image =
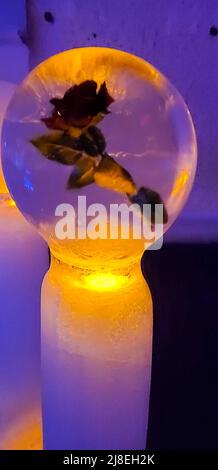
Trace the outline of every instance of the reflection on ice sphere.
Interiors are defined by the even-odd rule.
[[[164,229],[169,227],[183,207],[192,186],[196,165],[196,140],[190,114],[180,95],[167,79],[145,61],[127,53],[107,48],[80,48],[56,55],[43,62],[30,73],[17,89],[9,106],[3,128],[3,168],[8,187],[14,200],[27,219],[31,221],[49,243],[51,249],[57,256],[79,264],[95,257],[98,262],[110,262],[138,256],[143,250],[143,240],[58,240],[55,235],[56,222],[55,211],[58,205],[64,203],[72,204],[77,212],[78,196],[87,196],[87,205],[95,203],[104,204],[107,209],[112,204],[136,202],[147,203],[147,198],[151,197],[164,203],[166,213]]]

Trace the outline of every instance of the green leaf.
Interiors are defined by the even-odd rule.
[[[74,164],[75,160],[82,155],[83,152],[93,157],[97,156],[103,151],[105,147],[105,143],[104,138],[100,130],[98,130],[92,125],[91,128],[86,130],[86,133],[82,133],[79,137],[75,137],[69,134],[57,131],[52,133],[40,136],[31,140],[31,142],[46,158],[60,162],[60,163],[69,165]]]
[[[97,146],[91,136],[89,138],[89,135],[85,134],[81,134],[79,141],[82,148],[88,155],[93,156],[97,156],[99,152],[99,150]]]
[[[94,175],[97,162],[94,158],[84,155],[78,160],[76,164],[76,168],[71,174],[68,180],[67,187],[68,189],[79,188],[83,187],[94,182]]]
[[[108,189],[113,190],[118,192],[131,194],[136,192],[136,187],[134,182],[130,174],[120,165],[111,157],[109,155],[105,154],[102,159],[97,168],[94,175],[95,181],[98,185]]]
[[[70,136],[58,132],[52,134],[44,135],[37,138],[32,139],[31,142],[41,153],[44,156],[48,159],[56,161],[62,164],[69,165],[74,165],[76,162],[82,155],[79,145],[76,145],[78,139],[75,139]]]
[[[106,142],[103,134],[101,130],[95,126],[93,124],[91,127],[90,125],[87,131],[88,132],[88,136],[92,136],[91,137],[95,143],[98,149],[98,151],[101,155],[105,150],[106,146]]]

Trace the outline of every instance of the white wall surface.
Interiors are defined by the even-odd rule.
[[[185,209],[168,236],[171,240],[189,239],[210,241],[218,239],[218,215],[217,211],[218,201],[218,36],[212,36],[209,32],[212,25],[218,26],[218,0],[28,0],[37,23],[37,29],[31,28],[29,33],[35,36],[31,38],[33,54],[32,62],[40,60],[55,52],[80,45],[104,45],[127,50],[143,57],[164,73],[177,87],[186,100],[192,114],[197,134],[199,153],[199,161],[196,179],[193,191]],[[1,0],[0,33],[0,79],[18,82],[25,74],[28,68],[28,49],[21,41],[17,32],[25,28],[25,0],[6,1]],[[54,17],[54,23],[45,22],[44,11],[51,11]]]

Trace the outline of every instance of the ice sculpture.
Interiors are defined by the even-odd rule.
[[[1,169],[0,161],[0,296],[1,300],[0,317],[0,432],[0,449],[20,449],[40,448],[41,442],[40,380],[40,349],[39,344],[40,322],[40,292],[41,284],[44,274],[48,268],[48,251],[45,243],[40,238],[31,226],[17,209],[15,203],[11,198],[8,192]],[[11,82],[0,81],[0,136],[2,131],[2,122],[9,102],[17,86]]]
[[[196,165],[196,141],[190,114],[180,95],[167,79],[144,60],[124,52],[103,48],[81,48],[59,54],[48,59],[33,70],[18,88],[10,104],[4,124],[4,150],[3,167],[9,189],[20,210],[49,244],[52,257],[50,270],[45,278],[42,293],[42,343],[44,448],[51,449],[144,449],[146,438],[150,383],[152,335],[152,303],[149,289],[141,275],[140,259],[145,247],[150,249],[155,239],[138,235],[138,225],[149,219],[151,232],[157,224],[167,230],[183,207],[192,186]],[[133,219],[121,218],[116,214],[121,205],[132,208]],[[134,220],[138,224],[135,236]],[[144,206],[149,207],[148,213],[144,212]],[[156,205],[162,210],[156,214]]]

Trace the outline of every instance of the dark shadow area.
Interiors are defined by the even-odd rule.
[[[147,447],[151,449],[217,449],[218,437],[218,310],[218,244],[173,244],[164,246],[160,251],[150,251],[145,254],[142,261],[142,269],[151,289],[154,306],[153,362],[149,426]]]

